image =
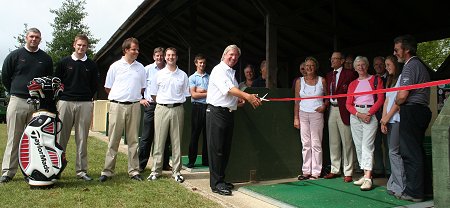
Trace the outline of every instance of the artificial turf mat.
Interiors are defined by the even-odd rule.
[[[372,191],[361,191],[360,188],[352,183],[344,183],[342,178],[336,178],[334,179],[326,179],[299,181],[268,185],[253,185],[242,187],[243,188],[256,193],[296,207],[308,207],[306,208],[321,207],[345,208],[352,207],[395,207],[413,204],[413,202],[410,202],[396,199],[395,197],[391,196],[386,193],[386,188],[382,186],[376,186]]]
[[[198,155],[195,163],[193,168],[187,168],[187,163],[188,165],[189,160],[188,156],[182,156],[182,160],[183,168],[189,171],[194,172],[205,172],[209,171],[209,167],[207,166],[203,166],[202,163],[202,156],[200,155]]]

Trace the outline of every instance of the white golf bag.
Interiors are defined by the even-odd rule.
[[[20,141],[19,148],[19,165],[31,188],[48,188],[52,187],[63,171],[67,163],[63,148],[57,142],[57,136],[62,127],[62,123],[58,117],[56,106],[58,95],[64,88],[58,77],[44,77],[34,78],[28,85],[29,92],[31,96],[27,102],[34,104],[37,111],[33,113],[32,118],[26,127]]]

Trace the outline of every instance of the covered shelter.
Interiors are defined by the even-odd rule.
[[[369,60],[376,56],[386,56],[393,53],[393,39],[399,35],[408,34],[415,36],[418,42],[434,40],[450,37],[450,14],[440,1],[401,0],[397,1],[381,0],[376,1],[338,0],[251,0],[230,1],[208,0],[145,0],[120,27],[97,53],[94,59],[97,63],[101,74],[98,99],[106,99],[103,85],[108,67],[122,55],[121,46],[124,39],[135,36],[140,42],[140,52],[138,60],[145,65],[153,62],[152,55],[154,47],[175,47],[178,52],[178,66],[189,75],[196,71],[192,60],[198,52],[207,55],[207,71],[220,62],[222,52],[227,45],[236,44],[241,48],[242,52],[239,62],[235,67],[238,81],[244,79],[243,69],[248,63],[258,67],[262,60],[268,60],[269,76],[267,80],[267,89],[250,91],[258,93],[270,91],[273,97],[292,97],[291,85],[294,78],[299,76],[299,64],[308,56],[314,56],[319,62],[321,76],[330,70],[330,59],[332,51],[340,51],[346,54],[367,56]],[[301,159],[298,131],[292,127],[292,103],[268,103],[256,111],[247,106],[242,110],[237,112],[235,137],[239,144],[233,141],[233,150],[229,168],[234,174],[229,174],[234,181],[251,180],[261,180],[295,176],[300,171]],[[237,148],[244,148],[253,154],[238,152]],[[184,142],[188,142],[190,138],[188,132],[184,137]],[[324,147],[324,159],[328,150]],[[246,161],[238,160],[246,156]]]

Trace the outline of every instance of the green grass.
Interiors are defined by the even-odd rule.
[[[106,143],[92,137],[88,137],[88,153],[89,175],[96,180],[88,182],[83,181],[76,178],[74,169],[75,155],[75,146],[73,137],[71,137],[66,155],[68,161],[68,165],[62,174],[61,178],[56,184],[55,188],[47,190],[30,190],[29,186],[23,179],[22,173],[19,171],[11,182],[4,184],[0,184],[0,201],[2,207],[110,207],[220,207],[220,205],[200,195],[193,193],[170,178],[166,178],[153,182],[144,181],[140,182],[130,180],[127,173],[127,156],[121,153],[118,155],[116,167],[116,174],[112,179],[100,184],[98,180],[104,163],[104,159],[107,147]],[[6,124],[0,124],[0,161],[2,160],[7,138],[6,135]],[[143,176],[145,177],[149,175],[148,171]]]

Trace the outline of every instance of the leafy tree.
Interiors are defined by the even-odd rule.
[[[417,54],[421,57],[423,61],[429,65],[431,69],[436,70],[437,70],[444,61],[450,54],[450,38],[446,38],[446,39],[437,40],[420,43],[418,45],[418,49]]]
[[[16,39],[18,45],[15,45],[16,50],[17,49],[25,46],[26,42],[26,34],[29,28],[28,29],[28,24],[26,23],[24,23],[24,29],[22,33],[17,35],[12,38]]]
[[[99,39],[93,38],[91,34],[87,25],[83,24],[83,19],[88,15],[85,11],[84,5],[86,4],[85,0],[65,0],[62,5],[59,9],[50,9],[50,12],[56,15],[54,22],[51,26],[53,27],[53,39],[51,42],[47,42],[48,53],[52,58],[56,62],[63,57],[70,55],[73,51],[73,46],[72,48],[74,37],[78,34],[84,34],[88,36],[90,44],[87,52],[88,56],[93,57],[94,53],[93,48],[98,43]]]
[[[5,93],[6,90],[2,82],[1,81],[1,77],[2,77],[0,72],[0,98],[2,98],[6,96]]]

